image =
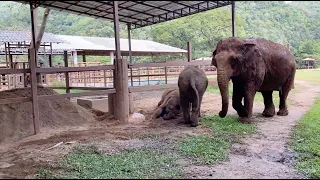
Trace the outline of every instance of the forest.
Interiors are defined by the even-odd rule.
[[[292,1],[289,3],[282,1],[236,1],[236,36],[242,38],[257,37],[267,39],[284,45],[289,43],[290,47],[296,58],[297,67],[301,65],[301,59],[308,57],[315,58],[319,63],[320,57],[320,20],[320,4],[316,1]],[[192,58],[210,57],[218,41],[223,38],[231,37],[231,5],[166,22],[150,26],[132,30],[131,38],[136,39],[144,39],[151,40],[187,50],[187,41],[190,41],[192,45]],[[114,37],[113,28],[113,23],[109,21],[91,18],[52,10],[49,16],[46,27],[46,32],[65,35],[91,36],[108,37]],[[30,31],[30,15],[29,6],[24,4],[7,1],[0,1],[0,30],[26,31]],[[171,57],[167,56],[158,58],[144,57],[134,57],[135,62],[142,62],[171,60],[178,57]],[[126,24],[120,24],[120,38],[127,38]],[[105,57],[89,57],[95,61],[109,62]],[[40,24],[44,10],[43,8],[39,8],[39,15],[38,25]]]

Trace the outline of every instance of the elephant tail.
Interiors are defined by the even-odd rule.
[[[197,101],[197,106],[196,110],[198,111],[198,110],[200,106],[199,102],[200,104],[200,101],[198,91],[195,86],[195,82],[194,81],[195,80],[191,81],[191,86],[193,89],[196,95]]]

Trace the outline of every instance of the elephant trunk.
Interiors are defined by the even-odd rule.
[[[219,70],[218,68],[217,78],[218,84],[220,91],[222,99],[222,109],[219,113],[219,116],[222,118],[224,118],[226,115],[228,111],[229,99],[229,82],[230,78],[229,73],[223,70]]]

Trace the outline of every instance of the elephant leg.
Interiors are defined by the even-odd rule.
[[[199,92],[199,117],[201,117],[201,108],[202,100],[204,93],[205,92],[201,92],[200,94]]]
[[[273,91],[264,91],[260,93],[262,93],[262,96],[263,94],[265,108],[262,114],[263,116],[268,117],[273,117],[275,114],[275,107],[273,101],[273,96],[272,98]]]
[[[192,103],[191,117],[190,121],[191,119],[191,126],[194,127],[198,126],[199,110],[198,100],[197,98],[193,98]]]
[[[277,115],[281,116],[285,116],[288,115],[287,105],[286,100],[287,102],[287,97],[289,93],[289,92],[291,89],[291,87],[293,84],[294,79],[293,78],[289,78],[286,82],[282,88],[282,91],[279,91],[280,102],[279,107],[279,112],[278,110]]]
[[[184,117],[185,124],[189,124],[191,123],[190,120],[190,104],[188,100],[188,98],[184,97],[180,91],[180,102],[183,114],[183,119]]]
[[[252,117],[253,111],[252,113],[253,107],[254,98],[256,91],[255,84],[252,82],[251,82],[246,85],[246,86],[244,94],[244,108],[246,112],[247,116],[243,117],[240,118],[240,122],[245,123],[252,123]]]
[[[239,117],[243,117],[247,116],[247,114],[245,110],[243,105],[242,104],[242,100],[244,96],[244,93],[243,88],[237,88],[234,86],[233,94],[232,99],[232,105],[233,107],[237,112],[239,116]]]

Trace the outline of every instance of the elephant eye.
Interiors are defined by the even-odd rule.
[[[230,61],[229,61],[232,69],[234,69],[238,61],[239,60],[235,57],[230,57]]]

